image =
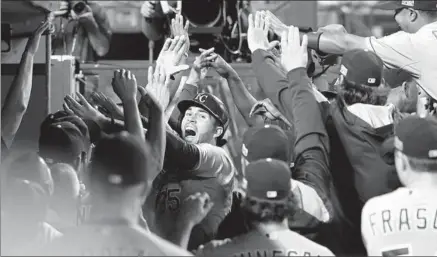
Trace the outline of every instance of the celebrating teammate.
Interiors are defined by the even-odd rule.
[[[222,101],[213,95],[206,93],[200,93],[192,100],[184,100],[179,103],[178,107],[183,116],[181,124],[182,138],[169,128],[167,132],[166,159],[164,170],[157,178],[154,183],[154,188],[159,191],[155,194],[156,219],[154,223],[159,227],[157,233],[166,238],[172,238],[173,232],[179,221],[180,209],[183,200],[189,196],[198,192],[204,192],[208,193],[214,205],[211,211],[202,222],[193,228],[188,249],[196,249],[199,245],[214,239],[216,233],[220,223],[229,212],[231,207],[235,170],[231,159],[221,146],[225,143],[223,137],[228,124],[228,113]]]
[[[326,248],[311,241],[295,232],[289,230],[287,215],[297,207],[290,203],[293,202],[292,183],[290,179],[290,172],[288,164],[282,161],[268,158],[259,160],[249,164],[246,169],[246,175],[247,187],[242,205],[247,218],[251,230],[244,235],[220,242],[213,242],[207,245],[200,247],[195,256],[241,256],[245,257],[252,256],[312,256],[316,255],[323,256],[333,256],[332,252]]]

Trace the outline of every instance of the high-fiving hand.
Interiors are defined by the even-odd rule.
[[[255,50],[260,49],[268,51],[276,46],[278,42],[276,41],[269,43],[268,39],[268,35],[270,24],[270,19],[264,15],[263,16],[262,12],[257,11],[255,15],[251,14],[249,16],[249,26],[247,36],[249,50],[253,53]]]
[[[308,50],[307,52],[308,39],[306,35],[304,35],[301,44],[299,29],[293,26],[290,26],[287,31],[284,31],[281,36],[281,51],[282,49],[281,58],[281,63],[285,71],[288,72],[294,69],[302,67],[306,68],[308,61]]]
[[[190,45],[188,30],[190,22],[187,19],[185,24],[184,26],[183,20],[183,16],[180,14],[176,14],[175,19],[174,17],[171,21],[171,33],[173,37],[180,36],[184,36],[184,37],[186,41],[184,47],[184,49],[185,53],[183,54],[187,53],[189,49]]]
[[[118,70],[114,71],[114,75],[112,81],[112,86],[114,91],[122,101],[123,103],[127,101],[134,100],[136,100],[137,91],[138,91],[137,87],[137,83],[135,75],[128,70],[122,69],[123,70]]]
[[[170,76],[185,70],[189,68],[189,66],[184,64],[180,65],[180,64],[185,53],[185,44],[187,43],[184,36],[177,36],[173,39],[168,38],[165,42],[163,47],[157,60],[157,65],[160,65],[164,67],[166,73]]]
[[[146,87],[148,94],[152,96],[155,101],[159,104],[163,111],[168,107],[170,100],[170,93],[168,85],[170,81],[169,76],[166,75],[165,70],[163,66],[157,65],[154,72],[152,66],[149,67],[148,72],[148,83]]]

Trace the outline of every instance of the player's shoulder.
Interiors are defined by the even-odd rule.
[[[389,193],[374,197],[368,200],[365,204],[363,209],[363,213],[367,210],[372,209],[379,208],[377,207],[387,206],[387,204],[392,205],[402,201],[409,193],[409,191],[407,188],[401,187]]]
[[[206,143],[199,143],[194,145],[200,150],[207,151],[209,152],[227,156],[228,155],[226,151],[221,147],[212,144]]]
[[[324,256],[334,256],[334,255],[328,248],[313,241],[293,231],[290,230],[285,232],[289,234],[288,238],[294,238],[293,243],[301,246],[305,249],[309,249],[311,251],[310,253],[311,255]]]
[[[241,241],[248,243],[243,239],[247,237],[246,236],[245,234],[232,238],[228,238],[221,240],[213,240],[199,247],[196,252],[196,256],[200,257],[201,256],[210,256],[214,255],[221,256],[229,256],[233,254],[236,250],[241,248],[241,244],[237,243]]]

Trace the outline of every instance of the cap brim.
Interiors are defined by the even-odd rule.
[[[385,1],[381,3],[375,5],[376,8],[384,10],[395,10],[403,7],[400,2],[401,1]]]
[[[185,111],[190,107],[195,106],[195,107],[199,107],[207,111],[218,120],[220,121],[219,117],[217,117],[212,110],[210,110],[207,106],[200,103],[196,102],[192,100],[183,100],[179,102],[177,106],[182,115],[184,115]]]

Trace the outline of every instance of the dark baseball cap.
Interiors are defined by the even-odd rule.
[[[87,152],[89,148],[89,140],[83,136],[83,133],[79,130],[77,126],[70,122],[64,121],[46,125],[41,128],[39,140],[39,150],[40,156],[46,159],[46,160],[51,159],[57,161],[69,161],[73,158],[77,158],[82,152]]]
[[[437,159],[437,122],[436,118],[430,116],[425,118],[422,118],[418,116],[411,116],[402,120],[395,128],[394,148],[408,156],[421,159]]]
[[[400,0],[396,1],[385,1],[380,4],[376,5],[377,8],[388,10],[395,10],[401,8],[411,8],[416,10],[429,11],[437,11],[437,1],[435,0],[409,0],[405,1]]]
[[[104,137],[95,146],[91,160],[89,174],[91,184],[96,183],[121,187],[127,187],[145,182],[147,182],[148,174],[151,172],[148,167],[157,167],[150,150],[149,145],[145,142],[141,142],[141,140],[125,131]]]
[[[256,127],[250,128],[244,133],[243,138],[242,153],[245,158],[250,162],[255,161],[260,159],[269,158],[277,159],[281,160],[285,162],[289,162],[291,157],[291,149],[294,144],[294,139],[292,133],[288,134],[278,126],[274,125],[265,125],[262,127]]]
[[[278,160],[269,158],[265,159],[261,159],[251,163],[246,168],[246,178],[247,186],[246,193],[248,197],[271,201],[282,201],[288,199],[291,189],[291,180],[289,167],[285,162]]]
[[[382,155],[387,156],[396,149],[402,152],[407,156],[420,159],[433,159],[437,160],[437,119],[431,116],[424,118],[414,115],[412,115],[400,121],[395,128],[395,136],[389,138],[382,144]]]
[[[384,64],[381,58],[371,51],[364,49],[355,49],[345,53],[341,61],[340,72],[343,75],[347,81],[355,83],[361,85],[366,85],[372,87],[378,87],[381,83],[383,75]]]
[[[86,123],[79,117],[75,115],[70,114],[64,111],[59,111],[48,115],[41,124],[40,128],[42,131],[45,127],[49,126],[54,123],[62,122],[66,121],[71,123],[75,125],[80,131],[86,139],[90,140],[90,137],[88,128]]]
[[[199,107],[207,111],[218,120],[223,127],[224,130],[223,135],[226,130],[228,125],[229,115],[227,110],[223,102],[217,97],[211,94],[207,93],[200,93],[195,96],[193,100],[183,100],[178,103],[178,108],[183,115],[188,108],[194,106]]]

